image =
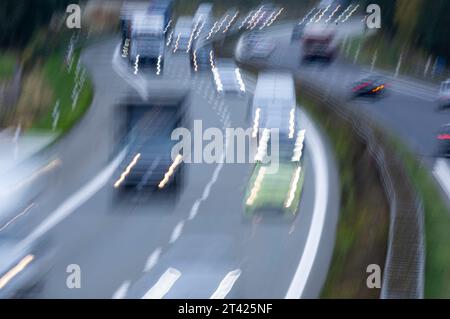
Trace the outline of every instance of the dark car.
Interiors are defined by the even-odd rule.
[[[363,79],[359,81],[352,86],[352,93],[353,97],[374,96],[379,96],[385,93],[386,89],[388,85],[385,80],[381,77],[377,76],[372,76]]]
[[[437,136],[438,144],[438,156],[441,157],[450,157],[450,124],[446,124],[448,125],[443,126]]]

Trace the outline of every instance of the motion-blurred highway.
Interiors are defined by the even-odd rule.
[[[176,18],[153,13],[160,7],[155,5],[148,13],[136,8],[121,14],[121,34],[109,37],[91,45],[82,52],[82,60],[92,78],[95,94],[91,107],[80,122],[67,134],[50,145],[42,153],[48,166],[43,169],[48,176],[26,204],[20,203],[0,218],[0,250],[0,297],[69,298],[318,298],[328,273],[334,247],[340,204],[340,193],[337,166],[325,135],[284,87],[275,91],[278,82],[267,88],[267,106],[257,91],[263,77],[237,67],[237,61],[271,68],[265,78],[285,78],[312,82],[330,95],[351,99],[352,85],[359,80],[365,89],[367,77],[378,73],[336,57],[338,48],[324,40],[320,46],[321,62],[304,60],[317,58],[313,43],[292,38],[297,22],[276,20],[285,9],[267,4],[243,14],[232,8],[220,17],[213,16],[208,5],[188,16]],[[293,142],[296,135],[300,145],[286,143],[289,153],[288,163],[271,179],[264,176],[267,167],[259,163],[178,163],[174,158],[172,165],[164,163],[162,175],[158,170],[163,158],[170,154],[155,154],[171,143],[156,134],[137,146],[140,135],[154,127],[157,111],[149,124],[141,126],[144,115],[130,124],[134,115],[118,116],[117,107],[133,107],[137,105],[164,111],[167,106],[159,100],[161,93],[187,90],[186,121],[190,130],[193,122],[201,120],[203,130],[214,128],[224,132],[228,128],[256,129],[260,150],[264,140],[264,130],[285,126]],[[351,103],[406,142],[427,165],[450,198],[450,163],[448,159],[436,159],[438,130],[450,120],[450,112],[436,110],[437,87],[399,78],[383,73],[371,93],[386,87],[386,94],[375,99],[355,98]],[[337,42],[366,33],[362,20],[349,18],[337,26]],[[269,194],[269,211],[256,212],[248,208],[264,186]],[[80,270],[80,288],[70,289],[72,266]],[[163,131],[179,120],[174,116],[158,123]],[[184,175],[182,182],[174,182],[182,164]],[[118,135],[121,120],[126,122],[126,134]],[[277,188],[281,195],[289,204],[274,203],[278,195]],[[162,182],[150,185],[156,172]],[[222,56],[221,50],[235,52],[235,56]],[[318,20],[321,10],[307,13]],[[165,93],[164,99],[174,98],[171,93]],[[294,201],[294,212],[286,214]],[[128,185],[135,178],[137,174],[137,185]],[[148,25],[147,14],[154,18]]]
[[[130,192],[119,198],[115,197],[112,177],[125,152],[118,148],[113,132],[115,128],[114,106],[132,90],[151,100],[151,92],[163,86],[189,85],[191,94],[191,118],[202,120],[203,128],[251,127],[246,116],[255,86],[255,79],[250,74],[242,73],[248,91],[241,96],[218,95],[211,71],[195,73],[190,67],[189,54],[166,51],[163,74],[159,77],[153,70],[144,68],[138,70],[120,55],[120,40],[116,38],[91,46],[83,55],[83,59],[93,77],[96,94],[91,108],[79,125],[51,149],[51,154],[57,154],[60,167],[43,194],[37,198],[31,211],[7,228],[9,233],[25,236],[22,244],[48,237],[50,247],[54,247],[54,256],[51,261],[52,266],[41,289],[31,296],[42,298],[141,298],[147,295],[174,298],[222,298],[226,296],[238,298],[280,298],[317,297],[324,282],[331,257],[338,209],[338,189],[335,166],[321,134],[305,113],[301,112],[301,127],[307,129],[304,188],[296,219],[287,222],[279,218],[257,216],[250,219],[244,218],[243,203],[253,164],[188,164],[186,182],[178,195],[156,194],[146,191]],[[79,265],[81,270],[81,289],[68,289],[66,281],[68,276],[67,267],[73,264]],[[173,278],[173,286],[165,293],[160,291]]]

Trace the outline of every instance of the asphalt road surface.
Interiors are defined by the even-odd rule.
[[[302,111],[302,124],[307,130],[304,168],[306,172],[305,184],[297,218],[290,223],[273,218],[257,218],[246,221],[243,217],[243,197],[252,168],[252,164],[188,164],[187,182],[176,197],[150,194],[146,192],[132,193],[120,199],[114,197],[111,176],[124,155],[114,139],[114,107],[131,89],[146,97],[148,87],[155,89],[162,85],[191,85],[191,119],[202,119],[204,128],[249,127],[244,119],[255,81],[245,74],[248,90],[244,96],[220,96],[216,94],[211,72],[192,74],[187,55],[183,53],[167,54],[163,75],[157,76],[153,71],[133,68],[120,57],[118,39],[111,39],[92,46],[84,52],[83,59],[93,78],[95,89],[94,101],[86,116],[75,128],[48,151],[51,156],[61,161],[45,191],[35,201],[32,209],[10,226],[7,231],[24,236],[25,243],[44,237],[49,239],[55,252],[52,268],[45,278],[45,284],[35,297],[44,298],[140,298],[144,297],[165,298],[281,298],[318,297],[327,273],[333,250],[335,229],[338,217],[339,195],[336,168],[324,137]],[[79,265],[81,270],[81,289],[69,289],[66,283],[68,276],[67,267],[73,264]]]

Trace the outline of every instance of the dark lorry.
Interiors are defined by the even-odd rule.
[[[114,176],[113,186],[117,189],[128,188],[135,188],[139,190],[149,190],[178,189],[182,182],[184,167],[181,154],[172,156],[172,148],[178,141],[171,141],[171,135],[174,129],[188,126],[189,98],[187,94],[188,90],[184,88],[163,87],[149,94],[150,98],[145,100],[134,94],[128,96],[124,103],[118,105],[116,115],[120,137],[123,142],[120,144],[126,153]]]

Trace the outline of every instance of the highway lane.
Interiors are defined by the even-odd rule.
[[[437,179],[446,194],[450,194],[450,183],[445,177],[450,175],[450,161],[442,159],[436,161],[437,140],[436,135],[441,126],[450,122],[450,111],[436,111],[436,98],[438,88],[420,83],[413,82],[409,79],[396,78],[392,76],[386,76],[390,86],[385,97],[376,100],[368,99],[356,99],[351,102],[354,108],[360,109],[367,114],[379,125],[384,127],[404,141],[419,158],[423,159],[431,171],[438,177]],[[357,81],[372,73],[368,68],[346,62],[339,59],[330,65],[310,64],[300,64],[301,46],[297,43],[290,43],[290,36],[293,25],[285,23],[273,29],[267,29],[266,34],[276,45],[276,49],[270,56],[267,62],[267,66],[275,68],[284,68],[290,70],[294,70],[299,81],[314,81],[315,85],[322,87],[326,94],[349,98],[352,83]]]
[[[326,244],[325,246],[326,253],[322,253],[319,259],[322,264],[317,268],[321,270],[318,272],[316,268],[313,272],[312,271],[314,280],[308,283],[308,290],[305,296],[317,296],[320,291],[321,283],[324,279],[324,275],[327,271],[327,267],[332,250],[332,244],[334,241],[333,231],[327,232],[327,240],[323,240]],[[242,211],[242,199],[245,186],[245,181],[248,180],[249,174],[249,167],[239,168],[239,166],[233,165],[225,165],[224,170],[231,169],[230,174],[225,174],[226,177],[231,176],[230,182],[224,184],[229,187],[230,183],[231,185],[233,180],[237,187],[231,187],[230,190],[235,189],[239,192],[234,196],[230,198],[239,198],[239,200],[229,200],[228,202],[236,206],[232,211]],[[246,278],[246,273],[254,273],[254,280],[249,284],[244,285],[248,290],[254,291],[248,295],[252,296],[260,296],[254,292],[261,293],[260,297],[275,296],[282,296],[283,289],[286,289],[286,283],[281,281],[282,285],[280,287],[280,280],[276,279],[273,283],[272,287],[279,287],[280,295],[274,295],[272,291],[272,295],[263,295],[268,292],[265,290],[255,289],[258,285],[254,283],[261,282],[261,276],[267,275],[267,265],[264,265],[263,270],[261,270],[261,274],[258,272],[252,271],[248,272],[244,272],[242,278]],[[164,274],[167,272],[163,272],[165,266],[158,266],[161,268],[159,271],[161,273],[155,272],[149,275],[144,275],[137,285],[139,288],[134,287],[133,292],[127,296],[135,297],[139,297],[143,295],[145,290],[148,289],[148,285],[153,281],[156,281],[156,276]],[[231,112],[233,119],[233,113],[236,119],[237,125],[233,123],[233,127],[245,127],[246,124],[243,121],[246,111],[246,105],[239,105],[236,112]],[[209,241],[210,237],[213,244],[216,240],[214,240],[215,236],[213,234],[216,232],[213,232],[207,236],[199,236],[195,235],[199,232],[196,231],[192,237],[198,238],[191,241],[195,243],[191,245],[196,246],[207,238]],[[270,249],[271,245],[269,240],[269,243],[265,244],[261,244],[261,242],[254,243],[255,247],[253,247],[250,251],[246,253],[241,257],[247,259],[251,251],[255,251],[255,248],[261,247],[265,247],[264,252],[268,247]],[[209,90],[200,90],[205,98],[208,96],[210,104],[214,97],[213,92],[214,88],[210,87]],[[205,201],[205,205],[210,201],[212,207],[222,207],[219,198],[212,197],[212,200]],[[158,259],[165,260],[171,260],[172,263],[180,263],[179,256],[174,262],[173,257],[160,258],[161,252],[160,248],[155,252],[157,252]],[[332,230],[335,226],[336,221],[335,217],[331,216],[327,221],[327,228]],[[193,291],[195,298],[196,297],[208,297],[206,296],[203,288],[197,291],[199,292]],[[291,263],[284,262],[276,268],[283,268],[287,265],[294,266],[296,265],[295,261]],[[185,292],[183,291],[178,291],[171,296],[175,297],[181,297],[185,296]],[[123,287],[128,287],[129,281],[128,279],[124,284],[119,287],[118,291],[121,292],[120,295],[123,293]],[[228,241],[223,237],[219,236],[220,240],[217,240],[217,246],[224,246],[221,240]],[[191,270],[191,272],[196,272],[197,266],[190,266],[188,261],[188,266]],[[205,222],[203,221],[199,229],[206,229],[209,227],[203,223]],[[289,230],[290,234],[294,233],[295,226],[291,226]],[[241,238],[239,238],[234,242],[237,247],[241,242]],[[194,82],[194,89],[198,88],[196,84],[198,80],[198,75]],[[243,180],[236,179],[235,176],[246,176]],[[240,231],[244,233],[248,232],[248,226],[246,229],[245,227]],[[176,226],[182,226],[185,230],[185,224],[186,223],[182,222]],[[200,82],[204,84],[205,78],[202,74]],[[190,281],[188,276],[187,287],[195,281]],[[238,229],[241,227],[240,223],[233,226]],[[182,246],[184,248],[180,248],[180,252],[185,252],[186,248]],[[137,90],[140,90],[141,85],[137,84],[136,86]],[[211,80],[206,80],[209,85],[213,85],[212,84]],[[333,201],[337,200],[334,192],[331,196],[335,196],[334,197]],[[230,250],[229,254],[231,255],[237,253]],[[239,221],[242,217],[239,213],[237,216]],[[297,245],[301,248],[301,241],[298,241]],[[204,250],[211,250],[210,246],[204,248]],[[172,269],[168,264],[165,270]],[[284,225],[279,229],[286,229],[286,225]],[[228,193],[231,191],[223,190],[223,193]],[[257,261],[255,265],[259,265],[259,259],[256,259]],[[285,279],[288,280],[292,276],[286,276]],[[198,281],[195,286],[202,285]],[[218,115],[220,115],[221,111],[219,106]],[[219,223],[220,227],[226,223]],[[219,228],[219,233],[224,231]],[[245,294],[241,294],[240,297],[246,296]],[[304,227],[309,224],[306,223],[302,226]],[[245,282],[247,281],[241,280],[238,282]],[[219,210],[220,214],[224,213],[220,210]],[[194,204],[193,208],[198,207]],[[297,240],[290,238],[295,242]],[[296,257],[297,258],[294,253],[294,261]],[[305,234],[305,232],[303,231],[300,233]],[[207,257],[212,259],[213,256]],[[226,214],[226,218],[230,218]],[[232,250],[231,248],[232,246],[227,248]],[[224,253],[219,250],[222,255]],[[231,260],[227,263],[231,264]],[[155,257],[155,254],[150,255]],[[222,185],[223,181],[219,184]],[[207,261],[203,261],[204,264]],[[221,181],[224,179],[222,177]],[[145,92],[142,93],[145,95]],[[195,242],[198,241],[198,244]],[[170,70],[168,73],[170,74]],[[213,109],[215,108],[213,105]],[[189,259],[193,259],[192,257]],[[183,275],[183,279],[185,278]],[[238,167],[240,170],[239,172]]]
[[[189,261],[196,260],[196,257],[190,254],[192,248],[186,249],[187,244],[183,241],[181,248],[178,249],[178,254],[176,248],[165,257],[160,258],[159,270],[143,276],[133,288],[131,293],[126,296],[139,297],[143,295],[151,283],[157,282],[157,279],[160,274],[162,279],[169,269],[177,269],[177,270],[185,283],[181,288],[180,292],[178,286],[174,286],[175,291],[167,297],[181,297],[186,296],[186,287],[190,287],[190,291],[187,295],[195,297],[208,297],[208,294],[204,290],[211,290],[211,281],[213,276],[204,276],[207,280],[199,281],[194,279],[199,277],[198,274],[203,274],[196,269],[204,269],[206,264],[206,269],[211,269],[211,266],[208,267],[209,262],[205,260],[195,261],[195,265],[191,265]],[[196,247],[200,245],[205,239],[207,239],[219,247],[223,247],[226,249],[217,250],[216,255],[220,254],[218,258],[222,263],[228,264],[231,270],[233,264],[233,260],[239,260],[242,258],[245,260],[249,259],[250,252],[263,250],[265,254],[267,254],[267,250],[272,251],[271,246],[274,244],[269,241],[267,244],[263,244],[259,241],[254,242],[254,247],[248,251],[244,252],[243,257],[234,257],[230,260],[226,259],[220,259],[221,256],[226,255],[230,258],[238,252],[232,247],[239,246],[242,242],[242,236],[238,237],[220,236],[213,235],[217,233],[221,234],[233,233],[233,230],[243,228],[237,233],[248,233],[251,228],[252,232],[255,227],[244,227],[239,223],[236,223],[230,231],[225,231],[220,229],[227,223],[218,223],[220,226],[218,230],[201,236],[196,235],[203,229],[208,229],[209,227],[204,225],[205,221],[203,219],[198,231],[194,231],[192,235],[187,234],[187,240],[192,242],[191,246]],[[238,296],[242,297],[247,296],[259,296],[263,297],[272,296],[282,296],[283,292],[286,288],[286,283],[283,281],[281,287],[279,278],[275,280],[272,285],[264,285],[265,289],[254,289],[259,285],[256,283],[263,283],[266,281],[261,281],[261,277],[267,277],[267,265],[264,264],[260,273],[256,269],[252,271],[242,271],[239,267],[239,271],[243,273],[241,278],[236,285],[236,290],[240,283],[246,289],[243,291],[253,291],[247,294],[241,291]],[[231,170],[229,174],[225,174],[226,177],[231,176],[230,181],[231,182],[225,183],[226,187],[227,188],[218,194],[227,194],[227,198],[231,190],[237,190],[236,196],[232,196],[231,198],[238,198],[242,199],[243,195],[245,182],[242,182],[248,178],[249,168],[241,168],[235,165],[226,165],[223,170]],[[310,283],[310,296],[317,296],[321,285],[317,283],[323,282],[324,267],[326,272],[327,259],[330,255],[323,254],[325,258],[322,260],[323,264],[321,268],[320,276],[315,274],[317,280]],[[221,207],[219,198],[213,197],[214,192],[210,194],[211,200],[205,201],[204,206],[211,202],[211,208],[217,210],[217,207]],[[214,259],[214,254],[208,254],[204,251],[216,251],[209,245],[198,250],[203,258]],[[237,113],[238,115],[236,120],[240,123],[238,126],[245,125],[242,120],[247,109],[241,107]],[[234,205],[232,211],[242,211],[241,201],[229,200],[228,203]],[[182,276],[182,271],[177,268],[173,268],[174,265],[181,264],[188,268],[188,276]],[[272,268],[284,268],[288,265],[295,266],[296,262],[289,263],[283,262],[282,264]],[[242,214],[234,215],[236,222],[239,222],[242,218]],[[234,178],[233,176],[241,176],[243,175],[247,177],[242,181]],[[279,295],[274,294],[274,287],[279,287]],[[250,283],[245,280],[246,277],[255,278]],[[287,230],[286,225],[282,225],[279,231],[283,230]],[[217,283],[220,276],[220,270],[216,275],[216,281]],[[293,226],[288,230],[291,234],[295,232]],[[255,266],[260,265],[260,258],[256,260]],[[188,232],[189,227],[185,227],[183,222],[183,228]],[[232,244],[225,244],[230,242],[233,237],[235,238]],[[329,239],[334,240],[331,231]],[[226,215],[221,218],[231,218],[231,216]],[[219,210],[220,217],[223,215],[223,211]],[[336,222],[331,218],[330,225]],[[301,247],[301,242],[299,241],[296,246]],[[235,187],[230,187],[234,180]],[[223,276],[225,274],[224,269],[221,270]],[[196,290],[191,286],[195,283]],[[217,187],[223,186],[223,182],[222,182]],[[289,280],[290,276],[286,276],[285,279]],[[328,245],[328,254],[331,250]],[[219,269],[223,268],[224,265],[220,265]],[[273,288],[270,290],[266,289],[271,286]],[[198,289],[197,285],[203,288],[202,289]],[[168,260],[169,260],[168,264],[163,263]],[[189,258],[184,258],[188,254]],[[266,293],[271,290],[271,294]],[[206,96],[209,94],[205,93],[203,94]],[[221,180],[221,182],[225,178],[224,176]],[[263,236],[263,238],[267,238],[267,236]],[[198,276],[194,276],[196,272]],[[249,275],[253,273],[253,277]],[[198,206],[193,205],[193,208]],[[214,239],[217,237],[221,239]],[[204,263],[203,267],[200,266]],[[304,227],[307,223],[303,225]],[[119,287],[124,287],[123,285]]]
[[[50,232],[51,237],[56,238],[60,247],[55,266],[55,271],[51,273],[42,297],[111,297],[115,287],[129,276],[142,271],[149,255],[159,247],[163,247],[168,242],[172,232],[183,214],[187,214],[188,208],[200,194],[212,175],[213,167],[192,165],[188,178],[190,182],[188,187],[189,191],[184,193],[176,200],[162,196],[153,197],[145,194],[131,195],[122,201],[115,200],[112,193],[112,181],[106,184],[103,188],[60,224]],[[68,290],[65,283],[66,275],[65,268],[68,263],[79,264],[84,274],[84,283],[80,290]],[[175,79],[189,73],[189,68],[180,69],[183,63],[178,63],[174,73],[167,69],[169,75],[173,75]],[[198,95],[191,104],[200,106],[206,104]],[[211,121],[210,126],[220,126],[220,120],[210,115]],[[71,231],[76,224],[82,226],[82,239],[79,232]],[[105,140],[111,150],[115,142],[110,139]],[[206,110],[193,109],[194,115],[202,113]],[[108,57],[107,61],[111,62],[112,49]],[[96,72],[103,73],[105,69],[101,68]],[[116,48],[108,44],[108,48]],[[111,69],[111,63],[106,68]],[[111,120],[108,126],[113,125]]]
[[[306,183],[298,218],[291,224],[272,218],[244,220],[242,210],[242,200],[245,190],[245,182],[249,177],[249,165],[224,165],[220,180],[211,192],[209,198],[204,201],[199,212],[199,218],[188,224],[183,230],[183,236],[180,243],[160,259],[154,271],[137,279],[125,296],[133,298],[161,296],[162,287],[171,282],[167,277],[167,273],[176,272],[176,281],[171,289],[164,296],[168,298],[206,298],[215,296],[215,292],[225,289],[219,284],[234,273],[240,273],[227,297],[232,298],[281,298],[285,296],[295,274],[299,258],[299,253],[304,253],[304,247],[308,238],[314,208],[310,200],[314,195],[315,186],[310,156],[307,155],[305,166],[308,170]],[[307,256],[315,265],[303,290],[303,297],[310,298],[318,296],[326,273],[333,249],[334,229],[337,221],[337,205],[327,215],[326,231],[322,240],[318,258]],[[242,121],[246,110],[240,109],[237,121]],[[333,202],[337,201],[336,194],[333,190],[330,194]],[[288,298],[294,298],[296,288]],[[235,176],[246,176],[242,179],[236,179]],[[203,244],[206,239],[209,245]]]
[[[251,169],[250,164],[188,164],[188,181],[179,197],[156,196],[143,193],[131,194],[120,201],[114,197],[110,176],[118,162],[117,142],[113,136],[114,123],[112,107],[130,90],[134,90],[136,81],[129,81],[135,71],[129,67],[126,75],[114,66],[114,55],[118,48],[116,38],[98,44],[85,51],[83,59],[92,74],[96,91],[93,105],[81,123],[48,152],[61,160],[61,166],[44,194],[39,197],[32,212],[10,227],[9,231],[26,236],[25,242],[42,237],[50,238],[56,252],[52,269],[46,278],[46,283],[38,298],[107,298],[127,295],[128,286],[135,289],[137,282],[144,289],[150,289],[154,279],[169,267],[178,267],[186,276],[180,276],[181,286],[174,286],[168,297],[210,296],[226,274],[239,269],[239,275],[229,297],[284,297],[298,271],[299,261],[305,259],[304,246],[314,253],[307,278],[304,274],[302,296],[316,298],[325,279],[332,252],[338,208],[338,186],[335,168],[332,158],[326,149],[325,164],[329,174],[325,180],[326,188],[317,190],[325,184],[315,184],[319,169],[311,163],[310,150],[327,147],[323,145],[308,144],[305,161],[306,177],[303,197],[298,217],[291,223],[281,223],[276,220],[243,220],[243,197]],[[163,77],[175,83],[187,83],[192,85],[192,119],[202,119],[204,127],[248,127],[244,120],[250,94],[242,98],[217,96],[210,73],[191,75],[186,54],[172,56],[168,54]],[[69,289],[66,284],[67,274],[66,269],[72,263],[81,267],[81,289]],[[145,70],[138,70],[139,82],[145,81],[144,93],[148,85],[157,89],[161,78]],[[195,273],[208,268],[212,275],[197,282]],[[318,201],[328,203],[318,214],[316,206]],[[319,225],[319,234],[311,232],[311,224]],[[316,140],[322,143],[322,136],[317,132]],[[308,126],[314,131],[313,123],[305,121]],[[148,280],[149,286],[142,284],[140,280]]]

